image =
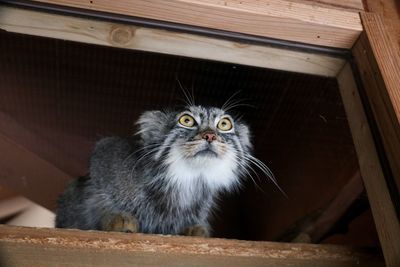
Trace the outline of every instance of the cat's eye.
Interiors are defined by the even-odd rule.
[[[217,126],[219,130],[224,131],[228,131],[232,129],[233,125],[230,119],[228,118],[223,118],[218,122]]]
[[[187,114],[182,115],[179,119],[179,123],[184,126],[187,127],[193,127],[195,125],[195,121],[193,117]]]

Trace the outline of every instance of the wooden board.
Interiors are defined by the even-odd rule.
[[[348,0],[344,1],[330,0],[292,0],[290,1],[305,3],[318,6],[323,6],[335,9],[345,10],[364,11],[363,2],[362,0]]]
[[[347,114],[350,127],[359,162],[360,170],[368,196],[376,226],[385,258],[388,267],[396,267],[400,266],[400,225],[394,207],[377,154],[370,129],[368,123],[353,76],[350,66],[348,63],[338,77],[338,81],[345,109]]]
[[[20,267],[29,266],[124,266],[250,266],[299,266],[327,266],[331,267],[354,266],[384,266],[383,262],[378,253],[372,249],[361,249],[339,246],[279,243],[217,239],[193,238],[187,237],[95,232],[72,230],[24,228],[20,227],[0,226],[0,236],[1,266],[16,266]]]
[[[365,10],[382,16],[386,27],[387,26],[389,33],[397,44],[397,46],[400,46],[400,2],[397,0],[365,0]],[[397,53],[400,53],[399,48]]]
[[[362,13],[361,16],[365,30],[356,44],[352,51],[365,89],[365,91],[378,127],[394,178],[398,194],[400,187],[400,88],[400,57],[397,48],[391,40],[383,21],[381,16],[370,13]]]
[[[95,44],[147,51],[227,62],[260,67],[283,70],[326,76],[336,76],[344,64],[344,60],[324,55],[307,53],[263,46],[246,44],[195,35],[151,29],[120,24],[59,15],[0,6],[0,28],[8,31]]]
[[[38,0],[41,2],[126,15],[176,23],[241,33],[324,46],[342,48],[351,48],[362,30],[358,13],[353,11],[341,10],[306,3],[283,0],[249,1],[241,1],[229,0],[225,1],[213,0],[204,1],[198,0],[177,0],[169,1],[155,0],[151,1],[137,0],[125,0],[115,1],[99,0],[91,1],[69,0]]]

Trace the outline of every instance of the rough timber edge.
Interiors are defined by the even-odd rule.
[[[179,264],[183,266],[308,266],[316,265],[329,267],[338,266],[385,266],[381,257],[374,249],[363,249],[341,246],[279,243],[252,241],[245,241],[209,238],[194,238],[190,237],[111,233],[91,231],[68,230],[60,229],[28,228],[8,226],[0,226],[0,246],[2,266],[83,266],[127,266],[131,264],[138,266],[166,266]]]
[[[0,28],[7,31],[26,34],[108,46],[182,56],[233,63],[238,64],[317,75],[331,77],[335,77],[345,62],[342,58],[330,56],[325,54],[304,52],[299,50],[295,51],[283,48],[245,43],[229,40],[224,40],[205,36],[130,25],[106,21],[55,14],[0,5]]]

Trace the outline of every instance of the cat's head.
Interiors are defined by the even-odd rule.
[[[142,114],[138,121],[140,135],[144,145],[149,152],[153,160],[159,161],[166,169],[171,181],[183,185],[192,183],[198,179],[202,179],[211,187],[217,189],[228,189],[239,182],[239,176],[246,171],[249,153],[251,146],[248,127],[241,120],[236,120],[222,109],[212,107],[208,108],[200,106],[190,106],[183,110],[176,112],[149,111]]]

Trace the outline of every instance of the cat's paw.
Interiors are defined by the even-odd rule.
[[[183,235],[190,236],[208,237],[210,236],[210,234],[207,228],[203,226],[199,225],[195,225],[195,226],[188,227],[183,231]]]
[[[138,232],[138,223],[136,219],[132,216],[125,214],[115,214],[107,216],[103,222],[103,230],[108,231],[124,232],[129,233],[134,233]]]

